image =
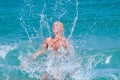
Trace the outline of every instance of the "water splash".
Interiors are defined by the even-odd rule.
[[[112,55],[111,55],[107,57],[105,63],[108,64],[109,64],[110,60],[112,57]]]
[[[77,43],[80,43],[76,41],[75,43],[75,40],[73,44],[77,44],[78,48],[81,53],[79,56],[73,56],[69,58],[67,63],[61,60],[57,62],[61,64],[59,71],[60,71],[60,76],[59,74],[57,75],[54,69],[55,69],[55,66],[51,65],[53,66],[49,67],[50,70],[54,70],[49,74],[53,75],[49,77],[50,79],[55,78],[57,78],[61,80],[72,78],[76,80],[90,80],[94,79],[95,75],[92,71],[94,71],[95,67],[100,63],[105,61],[106,60],[108,64],[111,58],[112,57],[106,58],[104,57],[104,54],[100,53],[102,54],[97,53],[95,54],[89,54],[86,52],[81,52],[81,48],[79,47]],[[40,19],[38,19],[39,23],[39,28],[36,28],[36,26],[33,26],[33,24],[26,23],[30,21],[26,21],[25,19],[25,16],[28,15],[24,13],[28,12],[25,10],[29,10],[28,11],[30,15],[34,14],[36,14],[32,12],[33,9],[37,9],[32,7],[34,7],[34,5],[32,5],[32,0],[28,0],[27,3],[25,0],[25,6],[27,6],[27,9],[23,10],[21,12],[21,17],[20,19],[21,25],[24,29],[26,33],[29,40],[30,41],[32,40],[31,33],[29,30],[29,28],[32,28],[34,31],[38,39],[42,41],[44,40],[46,36],[51,36],[50,28],[50,24],[51,24],[57,19],[61,19],[68,13],[67,9],[65,9],[63,5],[64,5],[64,0],[56,1],[55,0],[55,5],[52,5],[53,8],[52,9],[48,9],[48,5],[45,1],[42,7],[41,11],[37,12],[36,16],[37,15]],[[55,55],[50,56],[47,54],[51,53],[53,52],[47,52],[49,53],[44,55],[43,55],[36,60],[35,60],[29,64],[27,61],[29,60],[29,57],[26,55],[31,55],[35,50],[35,48],[32,52],[30,47],[34,45],[27,44],[27,46],[24,44],[26,51],[23,49],[22,49],[19,51],[20,53],[19,59],[21,63],[22,64],[23,64],[25,68],[21,69],[23,72],[24,73],[28,73],[29,77],[31,78],[40,79],[40,76],[49,68],[46,68],[46,60],[47,61],[51,60],[51,62],[47,62],[48,63],[47,66],[50,64],[54,63],[54,61],[57,61],[52,57]],[[74,19],[73,23],[72,28],[68,37],[69,39],[72,37],[74,30],[75,29],[78,18],[78,0],[76,0],[76,8],[75,6],[76,13]],[[81,42],[81,47],[86,47],[84,46],[88,43],[84,40],[82,41]],[[47,10],[51,11],[53,15],[53,16],[50,17],[46,12]],[[71,53],[72,54],[78,55],[79,53],[73,51],[75,50],[73,49],[69,50],[71,51],[73,50]],[[65,72],[69,72],[68,70],[72,69],[71,67],[75,68],[75,70],[71,71],[71,74]],[[76,61],[75,63],[71,62],[71,60]],[[71,2],[72,3],[70,0],[67,0],[67,2]],[[91,47],[89,50],[93,50]],[[62,53],[65,53],[64,49]],[[66,66],[65,66],[66,64],[70,64]],[[48,56],[50,57],[46,57],[46,55]],[[103,61],[103,58],[105,58],[105,59]],[[38,44],[39,43],[35,44],[38,45]],[[74,45],[73,47],[75,47]],[[79,60],[76,60],[77,59]],[[57,65],[58,67],[58,64]],[[111,77],[111,74],[110,75]]]
[[[45,8],[46,10],[46,5],[45,3],[41,14],[39,14],[40,18],[40,37],[43,41],[45,37],[46,36],[42,36],[46,34],[42,34],[45,33],[44,30],[45,26],[47,28],[47,32],[48,36],[51,36],[50,27],[47,20],[47,17],[44,13]]]
[[[20,16],[19,20],[20,20],[21,27],[24,29],[26,34],[27,34],[27,39],[28,37],[29,42],[33,42],[32,41],[33,34],[36,34],[37,38],[38,36],[38,32],[35,28],[34,22],[35,22],[36,15],[38,14],[35,8],[37,7],[34,5],[32,0],[24,0],[24,2],[22,6],[24,7],[22,8],[21,9]],[[30,17],[29,18],[29,19],[26,18]],[[33,32],[32,33],[32,31],[33,31]],[[34,37],[35,37],[36,36],[34,36]]]
[[[28,62],[29,60],[29,56],[26,55],[24,51],[20,52],[20,54],[19,58],[21,62],[24,66],[24,68],[20,69],[24,72],[22,73],[28,73],[29,75],[29,77],[38,79],[42,78],[39,76],[41,76],[46,72],[48,72],[50,74],[48,78],[51,80],[51,79],[56,78],[60,80],[70,79],[81,80],[90,80],[94,78],[94,74],[92,72],[97,65],[98,64],[102,62],[104,57],[106,57],[102,54],[98,53],[91,55],[92,54],[87,54],[87,52],[85,52],[81,55],[79,55],[79,54],[75,52],[73,47],[71,47],[70,52],[70,53],[69,57],[65,58],[66,51],[65,51],[62,47],[60,51],[61,55],[57,57],[55,56],[54,52],[50,51],[47,52],[39,57],[35,60],[30,63]],[[28,55],[29,55],[33,54],[30,51],[26,53],[28,53]],[[30,50],[29,48],[28,50]]]
[[[0,58],[5,59],[6,55],[11,51],[17,48],[17,47],[16,43],[15,45],[0,45]]]
[[[26,27],[26,23],[24,19],[25,14],[24,13],[24,9],[21,9],[20,16],[20,20],[19,18],[20,22],[21,26],[22,26],[26,33],[29,40],[30,42],[31,40],[31,39],[28,31]],[[25,5],[27,6],[31,5],[29,4]],[[23,2],[26,3],[26,0]],[[32,0],[30,0],[30,1],[31,1]]]
[[[78,19],[78,3],[79,5],[78,0],[76,0],[76,14],[73,24],[71,31],[71,32],[68,37],[68,38],[72,37],[73,32],[76,25],[76,23]]]

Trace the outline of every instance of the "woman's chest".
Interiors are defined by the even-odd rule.
[[[49,44],[51,50],[57,50],[61,47],[59,46],[62,46],[63,42],[61,39],[61,41],[59,40],[52,40]]]

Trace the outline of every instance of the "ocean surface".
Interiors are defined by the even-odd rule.
[[[73,47],[71,54],[72,54],[76,55],[72,57],[72,60],[77,60],[77,62],[73,65],[79,67],[76,73],[76,74],[66,76],[59,77],[59,80],[120,80],[120,0],[0,0],[0,80],[40,80],[41,75],[45,72],[46,68],[44,64],[45,60],[50,61],[46,59],[49,54],[49,53],[44,54],[40,56],[30,64],[26,62],[29,58],[29,56],[39,49],[46,37],[50,37],[53,36],[52,29],[52,24],[56,21],[61,21],[64,25],[65,31],[64,29],[64,34]],[[20,63],[24,65],[24,68],[19,68]],[[66,73],[62,73],[60,74],[64,74]],[[51,78],[48,80],[52,80]]]

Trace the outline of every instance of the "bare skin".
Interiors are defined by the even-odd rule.
[[[63,34],[63,29],[64,29],[62,24],[61,26],[62,23],[57,21],[53,24],[52,28],[54,35],[54,37],[53,38],[49,37],[45,39],[44,43],[42,45],[41,49],[36,52],[32,55],[32,60],[36,58],[40,55],[43,54],[47,49],[49,45],[50,49],[50,50],[55,51],[56,51],[56,55],[57,55],[61,54],[57,52],[60,47],[61,46],[62,46],[67,49],[69,46],[69,45],[66,39],[63,35],[62,32]],[[41,80],[47,80],[48,73],[46,73],[42,75]]]
[[[54,51],[57,51],[60,47],[61,46],[62,46],[67,49],[69,46],[68,41],[67,43],[66,39],[62,34],[63,31],[61,30],[60,23],[58,22],[56,22],[53,24],[53,28],[52,29],[54,33],[54,37],[52,38],[50,37],[45,39],[44,44],[43,42],[41,50],[38,51],[32,55],[33,60],[34,59],[38,56],[45,52],[49,45],[50,47],[50,49]]]

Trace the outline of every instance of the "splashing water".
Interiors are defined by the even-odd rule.
[[[21,64],[24,64],[25,69],[20,69],[22,70],[29,74],[30,77],[40,79],[40,75],[41,77],[46,71],[49,75],[48,79],[51,79],[49,80],[56,78],[54,79],[64,80],[68,79],[83,80],[91,80],[95,78],[96,76],[94,72],[93,72],[95,67],[100,63],[105,62],[105,55],[99,52],[95,54],[88,55],[87,52],[82,52],[85,54],[81,55],[82,54],[78,55],[80,53],[74,52],[74,49],[72,49],[71,51],[70,49],[70,54],[71,54],[69,58],[64,58],[61,54],[59,57],[55,57],[54,52],[48,52],[44,55],[36,60],[30,63],[31,64],[27,63],[27,62],[29,58],[22,55],[22,54],[26,54],[24,52],[20,53],[19,60],[20,58]],[[46,12],[48,8],[48,4],[46,3],[42,3],[43,7],[42,11],[39,12],[41,13],[36,13],[37,16],[38,14],[40,18],[39,21],[39,25],[38,30],[39,31],[35,30],[35,26],[31,24],[25,22],[25,20],[20,20],[21,23],[25,23],[25,25],[23,24],[21,25],[25,30],[29,40],[34,40],[30,37],[31,33],[30,34],[28,30],[30,29],[26,27],[33,27],[34,29],[34,31],[38,39],[40,38],[42,42],[44,40],[46,36],[51,36],[50,27],[50,22],[51,24],[57,19],[53,19],[56,18],[59,20],[59,19],[64,18],[64,14],[65,16],[68,12],[67,9],[63,8],[64,4],[68,4],[72,2],[70,0],[66,1],[67,2],[63,4],[64,1],[62,0],[58,1],[55,1],[55,8],[49,9],[52,11],[47,13],[50,13],[53,12],[53,15],[56,17],[50,17]],[[73,21],[72,27],[69,34],[68,39],[71,40],[70,38],[72,37],[74,30],[75,29],[78,18],[78,10],[79,4],[78,0],[76,0],[74,7],[75,7],[75,15]],[[26,6],[27,6],[30,12],[29,15],[33,16],[32,15],[34,11],[33,8],[36,5],[33,5],[31,0],[30,1],[28,0],[29,6],[28,3],[27,5],[25,0],[25,7]],[[26,9],[22,12],[24,14],[20,14],[21,16],[21,18],[26,19],[22,17],[23,15],[26,17],[25,11]],[[108,57],[106,61],[106,63],[108,63],[111,57]],[[65,54],[65,51],[63,50],[59,53]],[[28,48],[28,55],[32,54],[31,53],[31,50],[30,53]],[[80,45],[84,47],[85,44]],[[113,75],[115,76],[116,75],[112,74]],[[49,6],[51,6],[50,4]],[[75,44],[74,42],[73,44]],[[90,50],[92,50],[91,48]],[[104,73],[103,75],[105,75]],[[116,77],[115,79],[117,79]],[[60,10],[62,11],[59,11]],[[78,56],[75,56],[76,55]]]
[[[0,45],[0,58],[5,59],[6,55],[11,51],[15,49],[17,46],[18,45]]]
[[[73,24],[71,31],[71,32],[68,38],[70,38],[71,37],[73,32],[76,25],[76,23],[78,19],[78,1],[76,0],[76,14]]]
[[[120,41],[119,34],[120,30],[119,25],[119,2],[115,1],[100,1],[92,1],[66,0],[54,0],[51,2],[47,0],[24,0],[19,2],[20,6],[18,10],[17,16],[19,13],[19,21],[20,25],[18,30],[11,27],[8,28],[11,30],[7,30],[7,33],[3,33],[3,35],[7,34],[8,32],[7,40],[14,35],[16,35],[14,40],[17,40],[17,45],[11,45],[14,43],[6,44],[0,44],[0,80],[39,80],[43,74],[47,72],[49,74],[48,76],[48,80],[56,79],[63,80],[119,80],[120,78],[120,68],[119,61],[120,54],[119,56],[120,51],[119,44],[120,44],[119,39]],[[68,37],[68,41],[71,43],[71,47],[69,50],[70,53],[69,56],[66,56],[66,49],[65,51],[63,47],[60,50],[61,55],[57,56],[55,54],[53,51],[48,51],[40,56],[36,59],[32,61],[30,61],[30,57],[33,53],[37,51],[37,50],[43,42],[46,37],[52,37],[53,34],[51,29],[52,25],[56,20],[60,20],[64,25],[65,31],[64,35]],[[15,14],[14,15],[10,15],[10,20],[7,22],[11,22],[11,16],[13,20],[13,18]],[[7,19],[3,15],[0,19],[5,19],[3,22]],[[23,64],[23,68],[19,68],[19,64]],[[2,33],[1,31],[0,36],[0,40],[2,41],[1,35]],[[12,23],[16,24],[18,22],[16,21]],[[3,25],[9,25],[10,27],[10,23],[6,24]],[[5,28],[4,27],[3,32],[7,29]],[[20,36],[19,40],[16,36]],[[4,3],[7,4],[10,8],[10,4]],[[13,10],[9,10],[7,11],[11,11]],[[14,32],[14,34],[10,33]],[[5,35],[3,38],[6,37]],[[115,26],[113,27],[110,26]]]

